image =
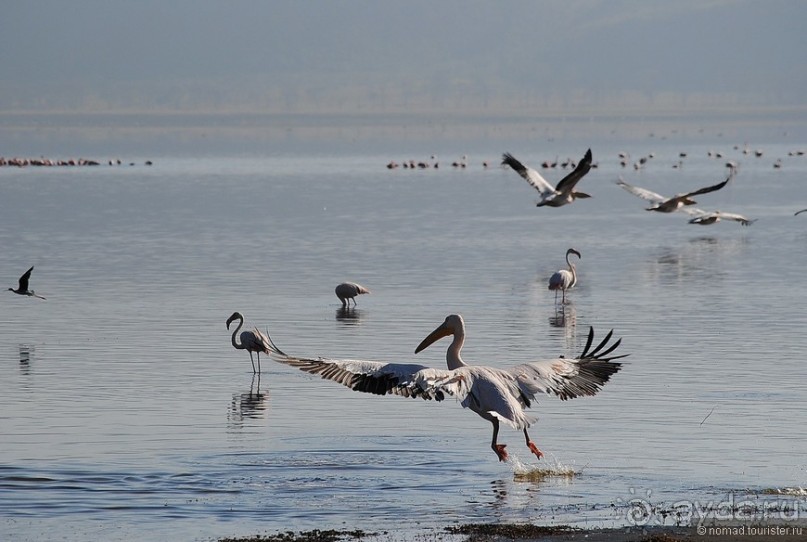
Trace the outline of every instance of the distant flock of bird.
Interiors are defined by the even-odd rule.
[[[491,448],[501,462],[509,458],[506,445],[498,442],[500,421],[523,433],[528,450],[539,459],[544,455],[527,433],[534,419],[525,413],[539,394],[555,395],[563,400],[596,394],[623,365],[616,361],[628,354],[613,355],[622,339],[611,342],[613,329],[593,349],[594,329],[590,328],[586,344],[579,356],[573,359],[561,357],[522,364],[508,369],[469,365],[462,360],[461,353],[465,338],[465,325],[461,315],[451,314],[419,343],[415,350],[415,355],[443,337],[453,337],[446,351],[446,370],[417,364],[391,363],[363,360],[297,357],[286,354],[275,345],[270,336],[257,328],[242,331],[244,316],[236,311],[225,321],[228,331],[234,322],[239,322],[232,332],[232,347],[249,352],[254,374],[261,374],[260,353],[268,355],[272,360],[336,382],[357,391],[379,395],[389,394],[440,401],[449,395],[493,425]],[[667,197],[627,183],[620,178],[616,184],[634,195],[650,202],[649,211],[669,213],[681,210],[693,217],[689,223],[707,225],[726,219],[749,225],[754,221],[737,214],[718,211],[705,211],[692,207],[696,203],[693,197],[721,190],[735,177],[737,167],[730,167],[726,180],[716,184]],[[593,166],[590,148],[578,163],[568,162],[573,170],[553,186],[534,169],[522,163],[509,153],[503,155],[502,164],[510,167],[539,192],[540,200],[536,206],[560,207],[591,196],[574,188]],[[578,250],[570,247],[566,253],[566,268],[556,272],[549,278],[548,289],[562,295],[561,304],[567,303],[566,292],[577,284],[576,268],[570,257],[583,258]],[[335,293],[345,310],[356,305],[356,296],[371,293],[368,289],[354,282],[345,282],[336,286]],[[33,266],[19,278],[18,287],[8,289],[16,294],[45,299],[29,288]],[[453,167],[466,167],[463,160]],[[794,214],[807,212],[805,208]]]
[[[6,166],[9,167],[26,167],[30,166],[39,167],[70,166],[100,166],[101,162],[91,159],[80,158],[58,159],[53,159],[42,157],[36,158],[14,157],[6,158],[0,155],[0,167]],[[111,166],[125,164],[119,159],[111,159],[106,162]],[[154,163],[150,160],[145,160],[144,165],[150,166]],[[129,162],[128,166],[134,166],[136,162]]]
[[[420,160],[410,159],[399,162],[392,160],[386,164],[386,168],[392,170],[400,168],[413,170],[440,169],[440,161],[433,155],[427,160]],[[653,151],[633,161],[628,152],[623,151],[618,153],[619,164],[623,168],[631,167],[635,170],[640,170],[646,167],[657,156]],[[541,162],[541,169],[571,168],[575,169],[577,164],[574,159],[570,157],[562,161],[556,156],[554,160],[545,160]],[[450,164],[453,169],[464,169],[468,167],[469,160],[467,155],[463,155],[460,159],[454,160]],[[745,155],[762,158],[765,152],[760,149],[752,149],[746,144],[741,152]],[[684,160],[689,156],[688,152],[683,151],[678,153],[678,160],[671,165],[674,170],[684,167]],[[726,155],[720,151],[708,150],[707,157],[715,159],[723,159]],[[799,149],[788,151],[788,157],[802,157],[807,155],[807,151]],[[783,165],[782,158],[777,158],[772,164],[774,169],[781,169]],[[484,169],[490,168],[491,162],[484,159],[481,164]],[[731,160],[725,163],[727,167],[737,167],[737,163]],[[591,162],[590,168],[599,168],[598,162]],[[734,150],[739,152],[739,145],[734,145]]]

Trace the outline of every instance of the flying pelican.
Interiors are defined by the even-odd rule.
[[[573,248],[569,248],[566,253],[566,261],[568,269],[559,270],[550,277],[549,281],[548,290],[555,290],[555,301],[557,304],[557,291],[562,290],[562,304],[566,304],[565,295],[566,290],[576,285],[577,278],[575,265],[569,261],[569,256],[574,253],[578,258],[582,258],[581,254]]]
[[[685,208],[681,210],[694,217],[688,221],[690,224],[705,225],[709,225],[714,224],[723,220],[731,220],[739,222],[742,226],[749,226],[757,219],[750,219],[740,214],[724,212],[718,210],[714,211],[706,211],[696,208]]]
[[[232,344],[235,349],[246,349],[249,353],[253,369],[253,373],[261,374],[260,361],[260,353],[263,352],[269,354],[271,342],[265,333],[254,327],[252,331],[245,331],[240,334],[240,344],[236,342],[236,336],[238,332],[244,324],[244,317],[238,312],[234,312],[226,322],[228,331],[231,323],[235,320],[240,320],[239,324],[234,330],[232,334]],[[252,354],[253,352],[257,353],[258,364],[256,369]]]
[[[19,279],[19,284],[17,289],[8,288],[8,290],[20,295],[23,295],[35,297],[45,300],[46,298],[42,296],[35,293],[34,290],[29,290],[29,280],[34,267],[35,266],[31,266]]]
[[[508,153],[504,153],[502,164],[506,164],[514,170],[540,193],[541,201],[537,203],[538,207],[544,206],[559,207],[571,203],[576,199],[592,197],[586,193],[573,191],[576,185],[591,169],[592,155],[589,148],[574,170],[558,182],[555,188],[549,183],[536,170],[524,165]]]
[[[371,292],[366,288],[356,283],[349,282],[345,282],[336,286],[335,293],[342,303],[342,307],[348,307],[351,299],[356,306],[355,296],[362,294],[370,294]]]
[[[731,180],[734,175],[734,171],[732,168],[726,180],[717,184],[686,193],[676,195],[672,197],[668,198],[646,189],[634,186],[627,183],[620,177],[616,184],[636,196],[649,201],[654,204],[645,210],[666,213],[670,213],[678,210],[684,206],[698,203],[690,198],[692,196],[709,193],[721,189]]]
[[[580,356],[574,359],[558,358],[527,363],[508,369],[466,365],[460,355],[465,336],[464,322],[460,315],[452,314],[420,343],[414,353],[418,353],[440,338],[452,335],[453,339],[446,353],[447,370],[415,364],[402,364],[360,360],[342,360],[323,358],[300,358],[287,355],[277,348],[270,339],[270,356],[276,361],[331,380],[357,391],[379,395],[392,394],[441,402],[447,394],[456,397],[464,408],[469,408],[494,425],[491,447],[501,462],[509,457],[504,445],[497,442],[500,420],[523,432],[528,447],[539,459],[543,454],[530,438],[527,430],[534,419],[525,414],[525,410],[538,393],[554,394],[562,400],[593,395],[621,368],[621,364],[612,361],[627,355],[609,356],[620,345],[621,339],[608,346],[613,330],[591,351],[594,332],[590,327],[587,343]]]

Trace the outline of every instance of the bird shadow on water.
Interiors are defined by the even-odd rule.
[[[231,426],[235,428],[242,428],[248,420],[254,420],[264,418],[268,410],[268,406],[266,402],[268,394],[260,392],[260,374],[253,374],[252,381],[248,392],[242,392],[234,393],[228,409],[228,420]]]
[[[340,307],[336,309],[335,318],[338,321],[348,325],[356,325],[360,324],[362,319],[366,317],[365,311],[354,307]]]
[[[698,236],[689,239],[688,243],[677,246],[660,247],[648,260],[646,266],[646,274],[651,283],[676,285],[684,281],[690,282],[694,281],[706,283],[714,282],[722,279],[726,274],[717,263],[735,257],[745,249],[748,243],[747,239],[741,238],[723,239],[711,236]]]

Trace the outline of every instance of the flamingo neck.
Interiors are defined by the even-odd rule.
[[[231,341],[234,348],[239,349],[244,349],[244,345],[236,343],[236,336],[242,327],[244,322],[243,319],[239,319],[239,323],[237,327],[233,330]]]
[[[577,278],[576,275],[576,268],[574,264],[570,262],[569,258],[570,254],[570,253],[567,252],[566,256],[566,260],[569,270],[571,274],[571,281],[568,287],[573,287],[576,283]]]

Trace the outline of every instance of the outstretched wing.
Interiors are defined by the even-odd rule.
[[[449,371],[416,364],[400,364],[363,360],[343,360],[324,358],[301,358],[290,356],[281,351],[267,335],[270,356],[274,361],[297,368],[301,370],[341,384],[355,391],[380,395],[392,394],[407,397],[418,397],[428,400],[442,401],[446,394],[457,395],[463,382]]]
[[[612,329],[594,349],[590,350],[594,336],[593,328],[590,328],[587,343],[581,355],[575,359],[560,358],[523,364],[509,370],[515,376],[522,391],[526,397],[533,398],[539,392],[556,395],[563,400],[584,396],[595,395],[614,373],[621,369],[621,363],[612,361],[627,356],[627,354],[614,356],[610,354],[621,344],[621,338],[608,346],[613,333]]]
[[[556,187],[557,192],[566,193],[571,192],[577,183],[590,171],[592,162],[592,156],[591,149],[588,149],[583,158],[577,165],[575,169],[560,181],[558,183]]]
[[[24,292],[28,291],[29,287],[29,280],[32,272],[35,266],[30,267],[19,279],[19,285],[18,287],[19,291]]]
[[[555,193],[555,188],[542,177],[539,172],[523,164],[509,153],[504,153],[502,164],[506,164],[514,170],[532,186],[540,192],[543,198]],[[575,173],[573,171],[570,176]]]
[[[683,198],[703,194],[709,193],[718,190],[722,188],[733,178],[734,174],[734,170],[732,169],[727,178],[723,182],[710,186],[699,189],[685,194],[681,194],[675,197]]]
[[[742,215],[735,213],[730,213],[718,211],[717,212],[722,220],[731,220],[739,222],[742,226],[748,226],[755,222],[758,219],[749,219]]]
[[[620,177],[616,184],[632,194],[640,198],[656,204],[660,204],[667,201],[667,198],[649,190],[631,185],[627,183]]]
[[[682,208],[681,210],[694,217],[689,220],[689,224],[708,225],[713,224],[720,220],[731,220],[739,222],[742,226],[749,226],[757,219],[749,219],[742,215],[735,213],[723,212],[718,210],[714,211],[707,211],[697,208]]]

